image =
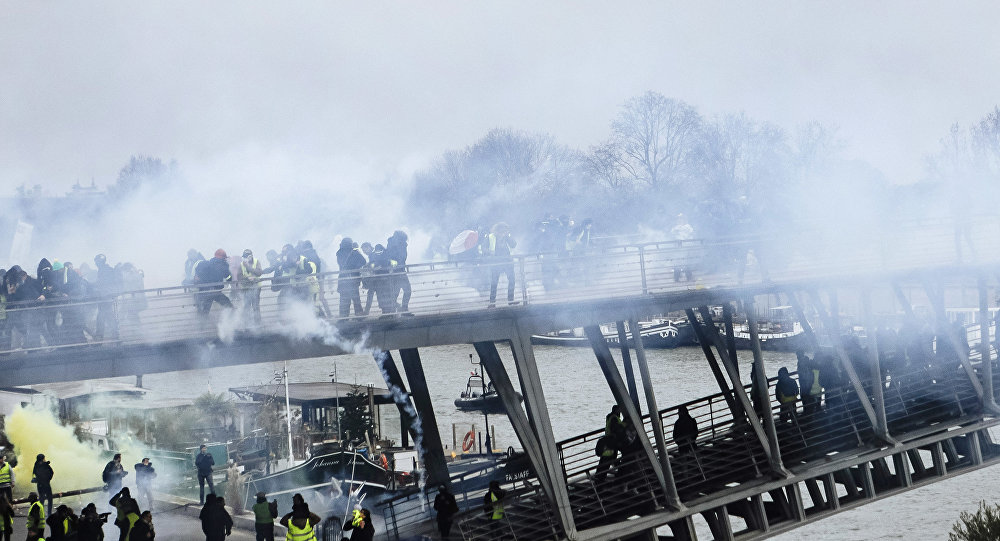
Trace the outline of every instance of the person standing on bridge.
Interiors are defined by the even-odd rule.
[[[690,266],[693,255],[693,251],[689,248],[684,247],[685,243],[694,239],[694,229],[688,222],[684,214],[677,215],[677,223],[670,231],[670,235],[677,243],[676,255],[674,262],[673,274],[674,282],[679,282],[682,272],[688,282],[692,281],[692,274]]]
[[[401,230],[397,230],[387,239],[386,252],[390,260],[394,262],[392,270],[391,287],[391,294],[395,303],[401,290],[402,294],[401,304],[399,304],[401,313],[405,315],[409,313],[408,306],[412,291],[410,283],[406,273],[407,246],[408,236]]]
[[[244,318],[257,324],[261,322],[260,307],[260,282],[263,271],[261,264],[250,249],[245,249],[242,254],[237,279]]]
[[[94,289],[99,299],[97,306],[97,314],[94,338],[95,343],[103,340],[106,334],[111,340],[117,340],[119,335],[118,322],[114,307],[113,297],[121,293],[122,283],[122,277],[120,272],[115,268],[109,265],[104,254],[99,254],[94,257],[97,276]]]
[[[198,313],[204,316],[208,315],[213,303],[218,303],[225,308],[232,308],[232,304],[229,298],[223,293],[224,283],[232,280],[227,254],[225,250],[220,248],[215,253],[212,259],[198,264],[195,275],[195,283],[199,285],[199,289],[197,305]]]
[[[786,367],[780,367],[778,374],[778,379],[775,385],[775,397],[779,404],[779,422],[786,423],[795,420],[796,416],[796,402],[798,397],[799,387],[797,383],[792,379]]]
[[[360,250],[354,247],[354,241],[349,237],[344,237],[336,254],[340,274],[338,278],[337,287],[339,298],[339,317],[349,317],[352,304],[355,316],[364,315],[365,311],[361,303],[360,292],[361,278],[360,271],[367,263]]]
[[[54,475],[50,462],[45,460],[45,454],[38,454],[33,469],[33,477],[32,482],[36,483],[36,491],[38,494],[40,502],[47,502],[47,512],[52,515],[53,495],[51,485],[51,481]]]
[[[209,494],[214,496],[214,486],[212,477],[213,473],[213,467],[215,464],[214,457],[209,453],[206,445],[201,445],[199,453],[196,457],[195,462],[200,492],[200,503],[205,503],[205,496],[204,487],[207,480],[209,488]]]
[[[487,237],[487,261],[490,267],[491,277],[491,283],[489,309],[495,307],[498,285],[501,274],[505,275],[507,283],[507,299],[509,305],[516,304],[514,300],[515,282],[515,276],[512,251],[517,245],[516,241],[512,238],[509,226],[502,221],[493,226],[491,233]]]

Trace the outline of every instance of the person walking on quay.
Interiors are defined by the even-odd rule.
[[[225,537],[230,535],[233,525],[233,521],[231,517],[214,493],[210,493],[205,499],[205,503],[199,515],[202,525],[203,532],[206,536],[206,541],[224,541]]]
[[[206,503],[204,487],[207,480],[209,489],[209,493],[214,495],[214,485],[212,477],[213,467],[215,464],[214,458],[208,451],[206,445],[201,445],[199,453],[196,457],[195,462],[197,470],[197,475],[199,484],[200,498],[200,503]]]
[[[51,485],[51,481],[54,475],[53,469],[51,468],[50,461],[45,461],[45,454],[38,454],[33,469],[33,478],[32,482],[36,484],[36,491],[39,497],[40,502],[47,502],[47,513],[52,514],[53,497]]]
[[[109,502],[116,511],[115,525],[120,529],[120,534],[119,541],[126,541],[128,534],[135,522],[139,517],[139,510],[138,503],[131,497],[130,490],[126,487],[122,487]]]
[[[441,537],[445,540],[449,539],[454,515],[458,513],[459,509],[454,495],[450,492],[445,484],[441,484],[432,507],[438,512],[436,517],[438,526]]]
[[[344,525],[343,531],[352,531],[350,541],[371,541],[374,539],[375,531],[371,518],[369,509],[362,509],[355,519]],[[293,531],[289,528],[289,532]]]
[[[12,488],[15,480],[13,469],[6,459],[6,457],[1,450],[0,453],[0,497],[5,497],[9,502],[13,502]]]
[[[26,524],[27,534],[26,541],[35,541],[43,539],[46,524],[44,507],[38,500],[38,496],[34,491],[28,494],[29,509]]]
[[[148,509],[152,510],[154,506],[154,501],[152,493],[152,483],[156,476],[155,470],[149,458],[143,458],[141,462],[134,465],[134,470],[136,474],[136,487],[138,492],[137,497],[146,499],[148,505]]]
[[[59,505],[55,514],[52,514],[47,520],[50,532],[47,541],[60,541],[76,539],[78,528],[78,518],[67,505]]]
[[[252,508],[255,516],[255,523],[256,541],[274,541],[274,520],[278,515],[277,501],[267,502],[265,492],[258,492],[256,495],[256,502]]]
[[[507,296],[508,304],[514,304],[515,276],[512,251],[517,245],[516,241],[512,238],[509,226],[505,223],[501,222],[494,225],[491,232],[487,237],[487,247],[488,257],[487,261],[490,265],[491,275],[491,284],[489,308],[495,307],[498,284],[501,275],[506,276],[507,286]]]
[[[121,453],[114,455],[112,460],[107,463],[102,474],[102,479],[105,484],[107,492],[112,493],[117,493],[122,490],[122,479],[128,475],[121,464]]]
[[[0,540],[5,541],[11,541],[11,537],[13,533],[13,524],[15,513],[14,508],[5,496],[0,496]]]
[[[361,279],[360,271],[368,263],[360,250],[354,247],[353,240],[349,237],[344,237],[336,254],[340,273],[338,278],[337,287],[339,298],[339,317],[349,317],[352,304],[355,316],[365,315],[365,310],[361,303],[360,291]]]
[[[102,516],[98,513],[95,503],[90,503],[82,510],[78,528],[77,541],[103,541],[104,537],[103,526],[107,521],[107,516]]]

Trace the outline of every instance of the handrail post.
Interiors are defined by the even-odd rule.
[[[641,290],[644,295],[648,293],[646,270],[646,266],[645,257],[644,247],[640,246],[639,249],[639,258],[641,278]]]
[[[987,293],[987,284],[985,279],[981,274],[977,281],[979,295],[980,347],[983,379],[984,401],[988,408],[996,409],[993,379],[993,371],[991,353],[990,322]]]
[[[875,407],[877,425],[875,428],[877,433],[886,438],[890,436],[887,423],[884,399],[884,381],[881,373],[878,344],[876,336],[876,329],[873,321],[871,303],[871,291],[866,286],[862,291],[862,306],[867,334],[869,365],[873,392],[872,397]]]
[[[526,282],[525,261],[525,257],[519,257],[519,269],[521,289],[522,305],[528,305],[528,298]]]

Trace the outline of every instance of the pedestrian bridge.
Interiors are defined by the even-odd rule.
[[[490,523],[481,516],[481,493],[463,495],[459,529],[465,539],[611,539],[671,534],[676,539],[695,539],[695,519],[706,522],[714,539],[763,538],[865,503],[995,463],[1000,454],[987,429],[996,425],[995,352],[991,343],[991,301],[996,295],[1000,221],[979,217],[960,236],[951,222],[931,220],[877,225],[833,233],[807,228],[782,233],[781,238],[754,237],[719,241],[655,242],[605,247],[584,255],[537,254],[515,258],[515,303],[490,309],[487,294],[492,265],[470,262],[442,262],[408,266],[406,274],[412,286],[411,316],[390,312],[340,318],[325,305],[337,306],[337,273],[322,275],[320,303],[287,302],[291,285],[263,283],[259,316],[238,306],[231,311],[214,308],[207,318],[195,313],[195,292],[181,288],[156,289],[70,303],[8,308],[8,320],[28,339],[0,353],[6,385],[111,377],[351,353],[374,353],[391,388],[410,389],[394,397],[402,413],[414,411],[425,430],[423,455],[430,487],[449,480],[418,348],[449,344],[473,344],[501,396],[530,467],[528,479],[507,487],[505,520]],[[599,465],[593,449],[603,428],[558,443],[553,436],[541,382],[529,336],[574,327],[583,327],[627,426],[643,427],[612,465]],[[695,329],[719,393],[684,405],[699,424],[696,443],[679,446],[670,433],[681,405],[661,409],[656,402],[641,340],[623,340],[617,361],[598,325],[616,321],[620,338],[639,332],[639,320],[683,309]],[[822,372],[835,373],[818,411],[782,412],[772,398],[774,382],[764,371],[756,325],[749,325],[752,365],[739,356],[734,342],[734,310],[751,315],[764,297],[776,297],[793,309]],[[58,312],[76,309],[92,315],[99,303],[111,303],[117,316],[118,335],[105,341],[61,340]],[[918,324],[932,327],[923,356],[904,350],[903,360],[878,341],[878,325]],[[420,532],[431,518],[405,494],[389,505],[388,537],[401,538]],[[496,344],[510,348],[525,402],[522,408]],[[951,324],[959,308],[972,335],[971,350]],[[865,336],[856,343],[841,341],[842,330],[854,326]],[[406,377],[405,383],[390,352],[398,349]]]

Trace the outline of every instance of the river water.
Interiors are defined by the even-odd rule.
[[[899,495],[846,512],[775,538],[784,541],[807,538],[813,540],[944,539],[962,510],[974,510],[980,500],[1000,502],[1000,484],[996,483],[994,469],[985,469]],[[556,439],[563,439],[602,427],[604,417],[613,403],[612,396],[590,348],[535,347],[535,354]],[[452,403],[465,388],[468,375],[474,367],[468,355],[475,352],[471,346],[457,345],[421,349],[420,353],[434,405],[439,431],[445,444],[451,448],[454,423],[459,446],[464,433],[475,423],[478,431],[483,425],[483,415],[459,412]],[[692,347],[669,350],[648,350],[647,354],[658,405],[663,408],[717,392],[718,388],[700,349]],[[218,393],[233,387],[270,383],[281,369],[281,362],[144,376],[144,386],[171,396],[192,398],[209,390]],[[339,382],[385,385],[371,356],[354,355],[289,362],[289,382],[328,381],[336,362]],[[520,447],[505,416],[490,416],[496,435],[495,448]],[[793,353],[764,352],[766,372],[773,377],[782,365],[794,371],[795,361]],[[387,419],[396,413],[383,408],[383,435],[398,440],[398,424]],[[498,346],[512,379],[517,387],[517,376],[509,349]],[[745,381],[749,381],[749,352],[740,351],[741,369]]]

